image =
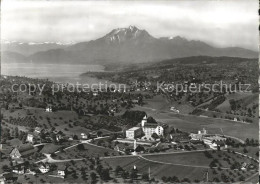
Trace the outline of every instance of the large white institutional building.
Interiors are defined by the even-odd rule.
[[[151,138],[152,134],[155,133],[159,136],[162,136],[164,132],[164,128],[156,123],[148,123],[147,120],[147,115],[145,115],[142,120],[141,122],[141,126],[135,127],[129,128],[131,129],[126,130],[126,138],[133,139],[138,138],[136,137],[141,137],[142,133],[143,133],[146,138]]]

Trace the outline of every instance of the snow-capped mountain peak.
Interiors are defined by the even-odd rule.
[[[118,28],[113,30],[102,38],[108,42],[111,43],[122,43],[131,40],[141,40],[145,38],[145,39],[152,38],[147,31],[138,29],[136,26],[134,26],[130,25],[129,27],[125,28]]]

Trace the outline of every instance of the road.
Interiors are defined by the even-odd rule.
[[[42,145],[51,144],[49,143],[42,143],[33,145],[35,147],[37,147]]]
[[[51,155],[52,154],[43,154],[47,157],[46,158],[35,162],[36,164],[42,162],[54,163],[69,162],[73,160],[74,161],[79,161],[84,159],[85,158],[75,159],[69,159],[57,160],[52,158]]]
[[[259,172],[256,172],[256,173],[249,177],[245,180],[245,184],[250,182],[251,184],[252,182],[252,180],[257,181],[259,180]],[[257,179],[254,178],[257,177]]]
[[[54,163],[63,162],[68,162],[72,160],[77,161],[82,160],[85,158],[75,159],[69,159],[57,160],[52,158],[51,155],[52,154],[42,153],[47,157],[43,159],[35,162],[35,163],[44,162]],[[99,147],[104,149],[108,149],[101,146],[98,146],[94,144],[92,144],[89,142],[93,139],[88,139],[90,140],[80,140],[80,142],[65,148],[62,150],[66,150],[74,147],[80,144],[87,144],[97,147]],[[103,138],[107,138],[110,136],[106,136],[104,137],[100,137],[94,138],[94,140],[105,139]],[[57,152],[53,152],[56,154],[60,152],[61,151],[55,151]]]

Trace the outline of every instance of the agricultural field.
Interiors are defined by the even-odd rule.
[[[210,134],[222,134],[221,127],[222,129],[224,134],[229,136],[233,136],[241,139],[244,140],[247,138],[251,138],[258,139],[258,123],[254,123],[248,124],[236,122],[228,120],[218,119],[205,117],[201,117],[190,115],[186,115],[176,114],[169,112],[156,112],[152,112],[154,117],[157,121],[165,123],[173,127],[178,128],[184,131],[189,132],[197,132],[197,131],[202,129],[203,128],[207,129]]]
[[[233,153],[223,152],[219,152],[210,152],[213,158],[209,158],[205,156],[204,152],[195,152],[176,154],[170,154],[144,155],[141,157],[133,157],[109,158],[104,158],[103,161],[110,165],[114,168],[119,165],[126,170],[131,170],[136,165],[138,172],[143,173],[147,173],[150,167],[151,176],[157,178],[167,177],[171,177],[175,176],[180,179],[189,178],[191,182],[196,180],[203,181],[205,178],[205,172],[208,171],[209,173],[209,181],[212,181],[217,178],[221,181],[223,175],[227,175],[229,177],[235,180],[239,180],[242,174],[246,178],[257,171],[254,170],[246,172],[235,170],[229,169],[231,165],[226,163],[228,162],[223,160],[229,158],[231,164],[236,161],[240,163],[243,162],[252,163],[258,167],[258,166],[255,162],[241,156],[237,155],[234,156]],[[216,168],[209,168],[210,163],[214,160],[217,160]],[[227,169],[220,169],[217,167],[227,167]]]
[[[79,145],[83,145],[81,146],[76,146],[69,149],[67,149],[56,154],[55,159],[71,159],[82,158],[91,157],[95,157],[100,156],[98,157],[106,156],[110,156],[119,155],[119,153],[118,152],[108,148],[100,147],[98,146],[85,143]]]

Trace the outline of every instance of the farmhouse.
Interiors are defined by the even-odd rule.
[[[39,127],[36,127],[34,131],[36,134],[39,134],[44,130]]]
[[[25,173],[25,169],[24,166],[20,165],[16,165],[18,166],[14,166],[13,170],[11,171],[17,174],[24,174]]]
[[[52,105],[48,104],[50,105],[47,105],[46,110],[46,112],[52,112]]]
[[[89,138],[88,134],[84,133],[82,133],[80,135],[82,140],[83,139],[88,139]]]
[[[64,165],[58,165],[57,171],[57,175],[60,176],[61,176],[65,177],[66,171],[66,166]]]
[[[214,136],[206,136],[202,139],[204,143],[208,145],[211,149],[216,149],[214,150],[218,149],[218,147],[220,148],[225,146],[225,144],[226,138],[216,135],[212,135]]]
[[[39,171],[40,169],[41,173],[45,173],[49,172],[50,168],[49,164],[45,163],[42,163],[39,168]]]
[[[203,139],[206,134],[207,136],[207,132],[203,127],[203,130],[201,131],[199,130],[197,134],[195,133],[191,133],[190,136],[192,140],[202,140]]]
[[[35,153],[35,150],[33,146],[31,145],[25,145],[23,146],[19,147],[21,148],[15,148],[11,150],[10,157],[13,159],[20,159],[22,157],[27,157]]]

